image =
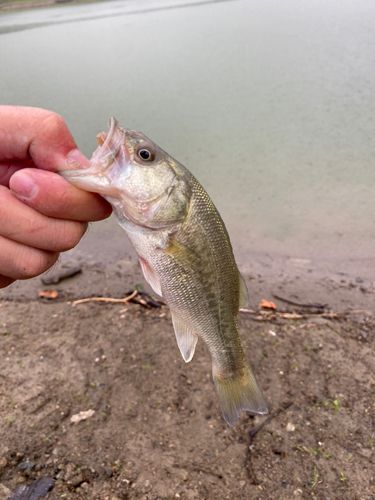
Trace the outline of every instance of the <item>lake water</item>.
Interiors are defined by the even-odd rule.
[[[96,146],[95,135],[106,128],[109,117],[114,115],[123,126],[142,131],[192,171],[208,191],[225,220],[241,266],[257,252],[303,259],[350,262],[374,263],[375,223],[375,2],[371,0],[243,0],[221,1],[167,0],[121,0],[0,14],[0,99],[2,103],[44,107],[63,115],[84,154],[90,156]],[[117,234],[113,221],[96,226],[96,231],[107,229]]]

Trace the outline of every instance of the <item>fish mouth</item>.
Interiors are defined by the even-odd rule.
[[[99,145],[94,152],[90,161],[90,166],[85,167],[75,161],[70,162],[69,166],[75,167],[73,169],[65,170],[58,172],[61,176],[73,184],[82,189],[87,190],[101,194],[109,194],[108,190],[112,191],[109,173],[110,168],[116,163],[120,151],[126,154],[124,146],[125,131],[118,123],[114,116],[109,119],[109,128],[108,132],[102,132],[97,135],[96,139]]]
[[[102,132],[95,136],[99,146],[93,154],[91,161],[95,160],[103,166],[104,171],[106,170],[114,163],[124,141],[125,131],[122,127],[120,127],[117,121],[114,117],[111,117],[109,121],[109,129],[108,133]]]

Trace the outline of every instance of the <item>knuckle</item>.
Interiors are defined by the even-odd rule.
[[[43,273],[52,266],[58,257],[54,254],[47,252],[28,247],[26,248],[19,257],[16,264],[16,272],[18,279],[27,279],[35,277]]]
[[[66,251],[71,249],[75,247],[81,239],[85,233],[88,225],[84,223],[72,221],[64,221],[59,238],[60,241],[58,251]]]
[[[63,118],[59,115],[58,114],[51,111],[47,111],[43,119],[44,125],[47,125],[50,132],[50,133],[54,133],[61,130],[62,128],[66,128],[67,127]]]
[[[61,190],[56,190],[55,194],[56,196],[54,211],[55,211],[56,215],[64,214],[68,212],[70,210],[71,206],[71,199],[68,191],[64,189],[59,189]]]

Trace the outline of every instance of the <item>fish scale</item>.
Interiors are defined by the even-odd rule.
[[[184,360],[188,362],[192,359],[198,338],[202,339],[208,348],[212,359],[213,378],[221,410],[228,425],[234,425],[242,410],[258,414],[268,413],[265,400],[242,350],[237,324],[237,313],[247,300],[247,290],[236,264],[228,234],[220,215],[205,190],[190,172],[141,133],[120,127],[115,120],[111,118],[109,134],[101,133],[98,140],[99,146],[93,155],[90,167],[60,172],[68,181],[80,188],[101,194],[111,203],[118,221],[128,236],[138,255],[145,278],[157,293],[161,295],[170,309],[177,342]]]

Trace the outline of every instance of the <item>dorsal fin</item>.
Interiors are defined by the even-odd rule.
[[[175,314],[171,312],[172,320],[176,337],[177,342],[182,356],[185,362],[189,362],[193,357],[198,337],[191,329],[187,327],[183,320],[182,320]]]

